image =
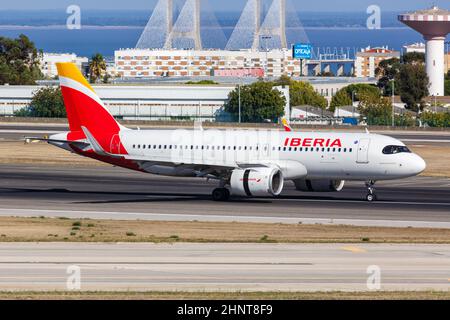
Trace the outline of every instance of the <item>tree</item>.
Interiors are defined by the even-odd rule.
[[[432,127],[450,127],[450,113],[435,113],[428,111],[426,111],[421,114],[420,118],[423,124]]]
[[[445,91],[444,89],[445,93],[445,96],[450,96],[450,70],[446,73],[445,78]]]
[[[102,55],[98,53],[93,56],[92,55],[91,61],[89,66],[90,72],[90,81],[91,83],[95,83],[102,79],[104,74],[106,71],[106,63]]]
[[[40,89],[34,93],[30,106],[28,108],[20,110],[15,114],[16,116],[33,117],[60,118],[66,117],[66,111],[61,91],[59,87],[46,87]]]
[[[375,99],[381,96],[379,89],[377,87],[367,84],[353,84],[343,88],[336,93],[332,100],[330,104],[330,110],[333,111],[338,107],[343,106],[347,106],[352,105],[352,101],[359,101],[361,96],[373,96]]]
[[[424,105],[423,99],[429,95],[429,79],[426,72],[424,64],[405,64],[401,66],[400,71],[395,80],[397,85],[397,89],[403,102],[406,104],[406,108],[416,112],[423,109]]]
[[[13,85],[31,85],[35,84],[35,80],[44,78],[39,68],[41,55],[42,53],[36,49],[34,43],[29,40],[29,38],[22,34],[16,39],[12,39],[4,37],[0,37],[0,85],[7,83]]]
[[[308,105],[318,107],[325,109],[328,105],[328,101],[322,96],[316,92],[311,84],[306,82],[292,80],[289,76],[283,75],[277,80],[272,85],[279,86],[290,86],[290,100],[291,106],[295,106]]]
[[[333,97],[330,104],[330,111],[335,111],[337,107],[346,106],[351,106],[352,104],[352,98],[349,96],[347,91],[345,90],[339,90]]]
[[[282,93],[278,90],[274,89],[272,83],[259,81],[250,85],[241,86],[241,118],[243,122],[261,122],[267,119],[274,120],[284,115],[284,109],[286,104],[286,100]],[[239,113],[239,90],[237,87],[234,91],[230,92],[228,101],[225,105],[225,111],[237,117]]]
[[[396,58],[388,59],[380,62],[378,67],[376,70],[376,75],[379,79],[377,84],[378,88],[383,91],[383,95],[388,96],[392,96],[392,82],[398,74],[400,70],[401,65],[400,60]]]
[[[362,119],[366,121],[370,125],[390,125],[392,122],[392,104],[389,98],[367,94],[363,94],[360,96],[360,100],[358,108]]]
[[[402,58],[403,63],[406,64],[425,64],[425,55],[424,53],[416,52],[408,52],[410,53],[405,53]]]
[[[290,102],[292,106],[297,106],[308,105],[323,108],[321,109],[326,109],[328,105],[328,101],[322,96],[314,90],[313,86],[309,83],[304,82],[300,81],[291,81],[290,88]]]

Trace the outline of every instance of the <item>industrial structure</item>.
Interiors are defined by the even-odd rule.
[[[174,24],[174,9],[173,0],[159,0],[136,46],[139,49],[158,48],[171,49],[176,47],[175,40],[184,40],[184,45],[188,48],[194,48],[197,50],[202,50],[201,29],[201,0],[186,0],[186,1],[177,19]],[[189,42],[191,43],[186,46]]]
[[[250,49],[255,50],[284,49],[288,48],[288,43],[286,33],[286,26],[287,22],[286,15],[286,0],[273,0],[271,5],[264,19],[261,19],[262,14],[261,10],[262,6],[262,0],[249,0],[246,5],[236,26],[227,44],[226,50],[231,50]]]
[[[450,11],[441,9],[435,6],[430,9],[399,15],[398,19],[403,23],[415,30],[423,35],[426,42],[426,68],[430,83],[429,91],[431,96],[444,96],[444,70],[445,66],[444,57],[444,47],[447,34],[450,33]]]
[[[263,0],[248,0],[239,20],[225,48],[227,50],[233,50],[250,49],[254,50],[287,49],[290,45],[287,38],[287,25],[294,31],[296,41],[307,41],[307,37],[296,15],[287,16],[287,0],[272,0],[267,12],[263,13]],[[204,0],[186,0],[178,16],[174,20],[174,0],[159,0],[137,44],[135,49],[190,49],[201,50],[205,47],[202,42],[202,23],[205,23],[205,17],[202,17],[202,7]]]

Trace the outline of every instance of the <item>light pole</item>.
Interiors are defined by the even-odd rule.
[[[268,40],[273,38],[270,36],[262,36],[263,41],[264,39],[266,55],[265,72],[265,77],[268,78],[268,57],[269,51],[268,44]]]
[[[355,96],[355,91],[352,91],[352,117],[355,118],[355,110],[354,106]]]
[[[445,42],[446,46],[446,68],[447,72],[450,72],[449,64],[450,60],[450,56],[449,47],[450,41],[446,41],[448,42]]]
[[[238,88],[239,102],[239,123],[241,123],[241,78],[239,78]]]
[[[395,127],[395,80],[392,80],[392,112],[392,127]]]

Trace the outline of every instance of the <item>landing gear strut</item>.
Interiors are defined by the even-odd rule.
[[[368,202],[372,202],[376,200],[377,200],[377,198],[375,194],[374,185],[375,185],[375,181],[369,181],[365,183],[368,191],[368,193],[366,197],[366,199]]]
[[[212,199],[215,201],[228,201],[230,197],[230,191],[226,188],[217,188],[213,190],[212,195]]]

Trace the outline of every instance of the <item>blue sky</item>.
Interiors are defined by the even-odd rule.
[[[308,0],[291,0],[299,10],[306,11],[365,11],[368,6],[375,4],[380,6],[384,11],[394,11],[403,10],[407,11],[416,9],[429,7],[434,4],[446,9],[450,9],[450,2],[447,0],[434,0],[430,1],[424,0],[318,0],[314,1]],[[19,9],[19,10],[54,9],[63,9],[72,4],[76,4],[85,9],[144,9],[149,10],[155,5],[156,0],[79,0],[17,0],[13,1],[1,0],[0,10]],[[211,6],[215,11],[236,10],[241,10],[246,0],[208,0]]]

